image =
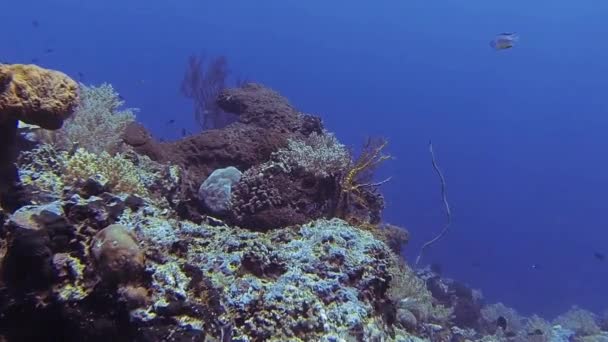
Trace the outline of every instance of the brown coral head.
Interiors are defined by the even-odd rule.
[[[63,121],[72,115],[78,104],[78,84],[68,76],[61,72],[42,68],[34,65],[13,64],[15,65],[0,65],[0,123],[15,119],[30,124],[53,130],[61,128]]]
[[[122,137],[124,142],[129,145],[133,147],[139,147],[145,145],[151,141],[152,141],[152,135],[147,131],[143,125],[137,122],[130,122],[126,127]]]
[[[126,282],[138,279],[144,268],[144,254],[139,247],[137,243],[126,227],[119,224],[113,224],[98,232],[93,239],[91,247],[91,253],[95,260],[97,269],[101,277],[105,280],[111,282]]]

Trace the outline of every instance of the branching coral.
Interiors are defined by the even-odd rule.
[[[272,158],[283,165],[287,168],[299,167],[308,173],[315,175],[315,177],[324,178],[344,172],[350,166],[350,156],[348,151],[344,145],[340,143],[334,135],[328,132],[321,134],[314,132],[307,137],[301,140],[289,139],[287,147],[273,153]]]
[[[18,161],[19,169],[19,173],[21,180],[24,185],[33,185],[38,191],[53,194],[59,194],[63,188],[64,184],[61,176],[61,172],[66,161],[67,154],[59,151],[49,144],[42,144],[30,151],[25,151],[20,154]]]
[[[587,336],[596,334],[600,332],[600,328],[597,322],[597,317],[593,313],[575,306],[573,306],[569,311],[557,317],[553,322],[562,326],[575,332],[579,336]]]
[[[75,183],[89,179],[89,178],[99,176],[106,180],[110,188],[116,192],[123,192],[132,194],[147,195],[148,191],[146,186],[154,176],[139,168],[129,160],[119,153],[113,156],[104,151],[100,154],[94,154],[87,151],[80,147],[66,162],[64,168],[64,173],[62,177],[65,183]]]
[[[136,109],[120,109],[124,104],[119,95],[110,84],[103,84],[98,87],[90,87],[80,84],[80,102],[73,117],[65,121],[63,128],[54,132],[41,131],[40,134],[43,141],[51,143],[60,149],[70,149],[74,146],[81,147],[92,153],[100,153],[104,151],[113,154],[120,151],[120,146],[122,142],[122,135],[128,124],[134,121]]]
[[[517,332],[521,331],[524,327],[524,318],[515,310],[500,303],[494,303],[496,304],[487,305],[481,309],[481,316],[484,324],[491,328],[489,332],[494,334],[497,328],[495,323],[499,317],[505,318],[507,322],[507,330],[513,332]]]
[[[394,304],[398,308],[398,317],[406,317],[403,312],[409,312],[414,315],[418,322],[435,322],[439,323],[448,321],[452,314],[452,310],[441,305],[436,304],[424,281],[416,276],[412,271],[398,256],[394,255],[392,265],[388,268],[392,278],[387,292],[387,296]]]
[[[92,153],[80,147],[72,154],[66,151],[58,151],[52,145],[44,144],[29,152],[23,153],[19,159],[20,175],[25,185],[32,185],[40,191],[47,192],[54,195],[60,194],[64,187],[81,184],[91,178],[95,178],[98,182],[107,185],[109,191],[122,192],[144,196],[149,195],[149,187],[158,181],[159,175],[143,162],[140,166],[135,164],[122,153],[118,153],[112,156],[105,151],[99,154]]]
[[[533,315],[527,319],[524,331],[519,334],[522,341],[537,342],[549,342],[551,338],[551,334],[552,328],[551,324],[542,318],[537,315]]]

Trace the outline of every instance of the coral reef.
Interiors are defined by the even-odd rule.
[[[240,88],[223,90],[218,97],[218,105],[224,110],[238,115],[238,121],[222,129],[209,130],[175,142],[162,143],[156,142],[144,128],[138,125],[129,126],[125,135],[125,142],[132,146],[134,150],[160,162],[168,162],[180,166],[184,171],[181,201],[179,210],[185,218],[196,220],[196,218],[203,209],[196,199],[199,186],[214,170],[231,166],[241,170],[247,170],[268,161],[273,153],[287,146],[289,138],[301,140],[314,132],[323,133],[321,120],[299,112],[290,105],[287,100],[272,90],[256,84],[248,84]]]
[[[170,334],[218,337],[227,333],[235,340],[286,340],[298,338],[304,340],[355,338],[363,339],[387,337],[388,330],[405,341],[409,334],[387,318],[382,306],[386,300],[396,258],[387,246],[369,233],[350,226],[342,220],[320,220],[298,227],[259,233],[222,225],[196,224],[167,216],[166,211],[146,201],[130,209],[128,198],[106,194],[102,197],[81,198],[76,194],[45,205],[24,207],[9,217],[9,247],[4,267],[9,288],[29,290],[15,303],[2,299],[8,319],[20,321],[18,312],[39,312],[41,330],[34,332],[0,325],[0,332],[12,340],[31,340],[47,334],[56,338],[65,325],[77,324],[78,328],[65,341],[91,340],[99,335],[120,340],[144,339],[145,334],[153,341],[164,340]],[[25,279],[7,275],[19,275],[26,265],[31,265]],[[17,229],[35,232],[24,239]],[[28,296],[35,296],[36,302],[29,303]],[[64,325],[53,326],[57,319]],[[172,326],[167,330],[158,328],[166,325]],[[137,275],[145,266],[145,274]]]
[[[243,178],[233,187],[231,212],[225,215],[234,224],[260,230],[300,224],[322,217],[342,217],[355,224],[378,224],[384,204],[383,199],[377,188],[382,182],[376,183],[372,181],[373,169],[389,157],[381,152],[387,143],[370,140],[359,159],[354,162],[345,147],[338,142],[332,134],[324,130],[318,118],[298,112],[287,100],[275,92],[258,84],[247,84],[240,88],[224,90],[218,95],[217,105],[224,110],[238,115],[238,121],[222,129],[209,130],[174,142],[164,143],[156,142],[141,125],[133,124],[126,128],[125,140],[136,152],[144,154],[157,161],[179,165],[184,171],[181,198],[177,210],[183,218],[196,221],[206,209],[196,200],[200,184],[216,169],[234,167],[243,171]]]
[[[585,310],[574,308],[551,323],[538,316],[524,317],[502,304],[486,304],[479,291],[441,275],[438,267],[412,270],[399,255],[410,237],[405,229],[382,222],[383,198],[372,171],[390,157],[385,152],[386,140],[370,140],[355,159],[315,117],[298,112],[279,93],[252,83],[238,89],[223,89],[217,97],[217,107],[237,115],[238,120],[222,129],[211,130],[173,142],[157,142],[129,113],[116,111],[120,104],[112,87],[83,88],[84,103],[77,112],[84,119],[72,121],[51,140],[31,140],[32,129],[17,129],[16,120],[0,126],[0,139],[11,149],[0,149],[0,160],[18,167],[0,171],[26,194],[28,201],[2,199],[5,205],[0,211],[0,340],[13,341],[262,341],[398,341],[407,342],[506,341],[607,341],[606,323]],[[95,133],[105,144],[79,138],[90,124],[98,122],[109,130]]]

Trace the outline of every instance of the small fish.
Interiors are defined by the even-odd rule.
[[[81,82],[83,80],[85,76],[84,73],[80,72],[76,73],[78,74],[78,77]]]
[[[184,128],[182,128],[181,133],[182,137],[185,137],[187,133],[186,129]]]
[[[54,51],[55,50],[51,48],[47,48],[45,51],[45,53],[53,53]]]
[[[503,50],[512,48],[519,40],[519,36],[513,32],[504,32],[506,33],[501,33],[497,35],[494,39],[490,41],[489,46],[496,50]]]
[[[126,101],[124,97],[123,96],[119,94],[118,97],[121,101]]]
[[[595,252],[594,255],[595,258],[600,261],[604,261],[605,260],[605,256],[604,254],[599,252]]]
[[[540,269],[540,265],[536,264],[532,264],[531,267],[531,268],[535,270]]]
[[[40,27],[39,26],[39,24],[38,20],[33,20],[32,22],[32,26],[36,28]]]
[[[499,316],[496,321],[497,327],[501,328],[504,331],[506,331],[507,327],[507,320],[505,317],[501,316]]]
[[[535,329],[533,332],[529,332],[528,335],[529,336],[534,336],[543,335],[543,331],[539,329]]]
[[[169,120],[165,123],[168,125],[175,123],[175,120],[173,119]]]
[[[39,59],[37,58],[32,58],[31,61],[33,63],[38,63],[39,61]]]

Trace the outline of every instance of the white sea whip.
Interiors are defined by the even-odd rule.
[[[431,155],[433,167],[440,179],[441,183],[441,192],[447,218],[447,221],[444,227],[441,231],[436,237],[431,240],[427,242],[422,246],[419,254],[416,259],[415,264],[417,266],[426,248],[427,248],[445,236],[447,233],[451,224],[451,213],[449,204],[447,200],[446,189],[446,184],[445,179],[442,173],[437,164],[434,154],[433,148],[432,141],[429,141],[429,151]]]

